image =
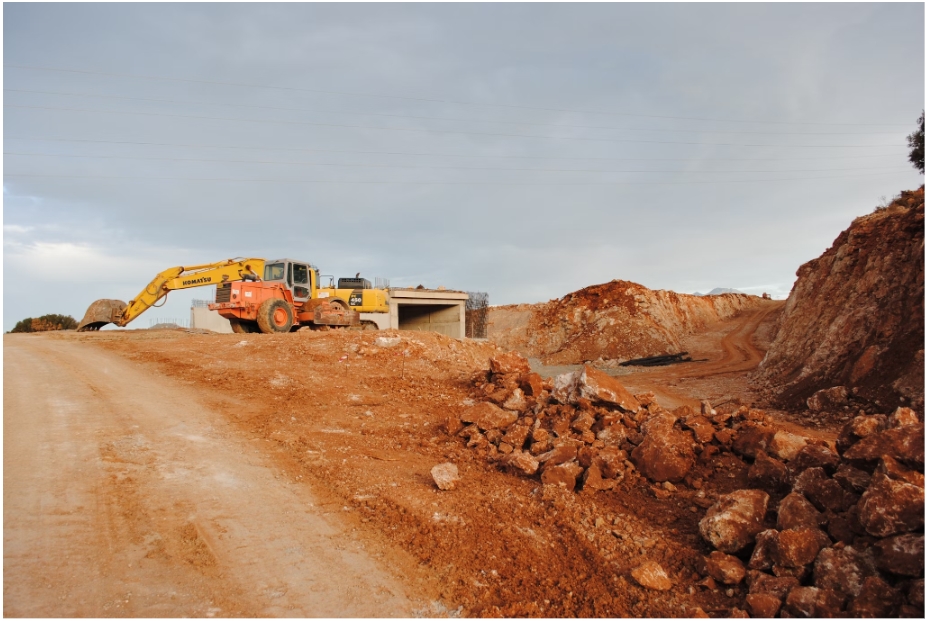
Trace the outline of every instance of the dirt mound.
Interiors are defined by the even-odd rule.
[[[770,385],[772,398],[779,404],[788,407],[804,407],[816,391],[842,386],[854,396],[882,405],[897,404],[904,399],[919,410],[924,402],[924,188],[904,193],[888,207],[855,220],[822,256],[801,266],[797,273],[798,278],[779,321],[777,335],[762,364],[759,377]]]
[[[577,364],[599,360],[621,360],[682,351],[682,337],[715,322],[761,305],[761,298],[740,294],[729,294],[701,297],[660,290],[651,290],[639,284],[615,279],[608,283],[588,287],[547,303],[492,307],[489,313],[488,338],[505,349],[517,351],[526,356],[540,359],[548,365]]]

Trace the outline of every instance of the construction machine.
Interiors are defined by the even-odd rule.
[[[229,320],[235,332],[287,332],[296,327],[342,327],[360,329],[378,329],[374,322],[360,320],[359,312],[388,313],[387,291],[373,288],[368,280],[360,278],[331,280],[328,287],[319,287],[319,269],[309,263],[287,259],[271,261],[258,258],[238,258],[215,263],[170,268],[160,273],[128,304],[119,300],[103,299],[92,303],[78,327],[78,331],[97,330],[110,323],[123,327],[149,308],[154,307],[173,290],[216,285],[216,299],[209,307]]]
[[[247,281],[224,283],[217,286],[215,302],[208,307],[229,320],[234,331],[239,333],[256,332],[272,333],[289,331],[295,327],[346,327],[377,330],[376,322],[360,319],[359,313],[388,313],[387,290],[371,288],[371,282],[361,277],[332,279],[325,288],[320,286],[320,274],[318,268],[309,263],[286,258],[265,262],[263,278],[260,282]]]

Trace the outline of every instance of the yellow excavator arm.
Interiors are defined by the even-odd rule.
[[[100,299],[91,304],[78,327],[78,331],[98,330],[103,326],[111,322],[122,328],[173,290],[214,285],[235,281],[260,279],[263,273],[265,260],[258,258],[240,258],[200,265],[172,267],[161,272],[134,298],[128,304],[119,300]]]

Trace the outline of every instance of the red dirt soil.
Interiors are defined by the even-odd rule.
[[[208,401],[245,435],[270,441],[269,447],[292,483],[307,485],[327,503],[344,507],[344,517],[379,545],[389,563],[414,558],[426,580],[434,583],[446,608],[477,616],[682,616],[701,610],[719,615],[741,605],[745,587],[711,590],[697,586],[699,559],[710,551],[697,532],[697,523],[709,501],[717,495],[745,487],[747,464],[727,452],[698,467],[699,489],[682,484],[661,500],[646,479],[632,476],[612,491],[571,493],[507,473],[475,457],[461,439],[445,433],[446,420],[466,407],[474,371],[483,370],[496,349],[488,344],[459,342],[437,334],[392,332],[304,332],[286,335],[200,335],[179,331],[128,331],[115,333],[53,335],[106,348],[171,379],[199,389]],[[647,591],[632,580],[629,572],[647,560],[659,561],[671,577],[674,587],[668,592]],[[457,464],[463,479],[454,491],[437,491],[429,469],[447,460]],[[399,338],[393,347],[378,347],[377,338]]]

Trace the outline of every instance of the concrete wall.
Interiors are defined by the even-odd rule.
[[[207,329],[219,333],[232,333],[231,325],[228,320],[218,314],[218,313],[207,308],[195,307],[191,309],[191,315],[190,328]]]
[[[360,313],[360,319],[371,321],[377,324],[379,330],[383,330],[390,329],[390,313]]]

